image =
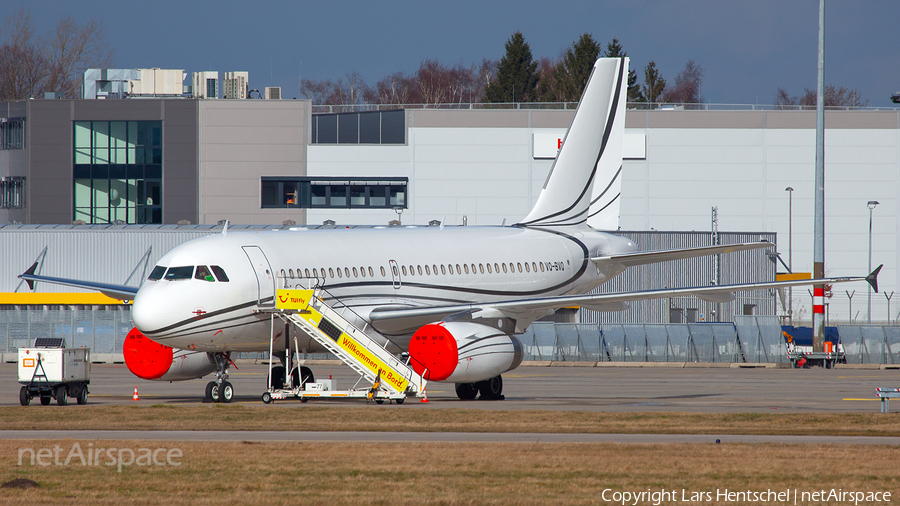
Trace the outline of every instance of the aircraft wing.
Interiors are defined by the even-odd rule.
[[[90,290],[98,291],[109,297],[120,300],[133,300],[138,290],[138,287],[100,283],[38,275],[34,274],[39,263],[35,262],[26,272],[17,277],[24,280],[28,283],[29,288],[33,290],[36,282],[46,282]]]
[[[670,250],[638,252],[598,257],[592,257],[591,261],[599,265],[619,265],[624,267],[690,258],[718,254],[744,251],[762,248],[773,247],[771,242],[756,242],[754,243],[743,243]]]
[[[423,325],[455,314],[470,313],[474,319],[479,312],[485,312],[485,317],[492,318],[503,316],[511,318],[523,317],[530,324],[529,313],[533,315],[548,314],[553,310],[565,307],[578,306],[588,309],[599,310],[610,310],[625,309],[624,303],[633,301],[684,296],[696,296],[710,302],[725,302],[733,299],[734,292],[802,286],[864,281],[868,282],[877,293],[877,276],[882,267],[880,266],[866,277],[842,277],[740,284],[686,288],[671,288],[607,294],[592,294],[524,299],[465,305],[440,306],[406,309],[378,308],[369,313],[370,320],[378,327],[398,329],[402,327]]]

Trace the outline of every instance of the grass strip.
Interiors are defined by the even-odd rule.
[[[154,430],[258,430],[448,432],[608,433],[798,435],[900,436],[900,416],[877,413],[819,413],[797,414],[763,413],[700,413],[666,412],[617,413],[599,412],[525,410],[517,411],[498,411],[463,409],[430,409],[425,406],[366,406],[352,407],[300,405],[292,407],[250,406],[236,405],[173,406],[169,405],[133,406],[77,406],[65,407],[17,406],[0,408],[0,429],[13,430],[120,430],[131,429]]]

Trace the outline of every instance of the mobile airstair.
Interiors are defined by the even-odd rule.
[[[333,380],[305,381],[295,384],[292,375],[287,375],[285,388],[274,388],[271,382],[275,336],[273,324],[270,345],[270,379],[267,391],[262,394],[262,402],[269,403],[279,399],[298,398],[302,401],[324,398],[363,398],[373,400],[379,404],[387,400],[401,404],[409,396],[420,397],[426,402],[426,380],[414,371],[408,359],[404,360],[385,348],[389,342],[385,337],[383,345],[365,332],[368,325],[363,319],[345,307],[340,311],[336,311],[323,300],[325,289],[317,286],[311,289],[277,289],[275,309],[260,309],[272,313],[273,323],[276,316],[312,338],[357,373],[360,377],[355,386],[348,390],[336,390]],[[294,350],[298,350],[295,331]],[[360,322],[355,325],[350,320]]]

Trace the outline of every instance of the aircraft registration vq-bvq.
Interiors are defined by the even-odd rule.
[[[502,398],[501,373],[517,368],[523,358],[523,346],[517,337],[535,320],[563,307],[578,306],[599,311],[622,310],[627,301],[690,295],[715,303],[734,299],[732,292],[864,280],[874,284],[877,271],[870,276],[656,290],[600,295],[587,293],[630,266],[773,246],[765,242],[640,253],[630,240],[592,227],[619,195],[628,66],[627,58],[600,58],[596,63],[564,141],[533,209],[522,221],[510,226],[329,228],[227,233],[227,224],[221,233],[189,241],[166,253],[139,288],[35,275],[35,265],[20,277],[30,282],[43,281],[96,290],[118,299],[133,300],[132,315],[135,326],[123,344],[127,367],[140,378],[170,381],[194,379],[214,372],[217,380],[207,384],[207,397],[228,403],[234,392],[227,378],[231,352],[283,350],[291,333],[273,328],[271,314],[260,310],[273,307],[277,288],[302,280],[325,289],[321,298],[332,308],[352,310],[369,336],[403,357],[425,380],[455,383],[459,398]],[[323,347],[299,328],[294,328],[297,351],[323,352]],[[276,368],[271,377],[279,375],[284,382],[285,368]],[[282,365],[292,364],[281,351]]]

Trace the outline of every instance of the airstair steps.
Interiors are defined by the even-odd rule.
[[[321,289],[313,290],[292,290],[292,292],[302,292],[301,298],[308,298],[308,305],[298,311],[285,314],[286,319],[312,338],[356,372],[372,385],[380,375],[380,385],[391,393],[423,397],[427,380],[414,371],[410,365],[402,361],[377,341],[355,326],[340,313],[332,308],[319,297]]]

